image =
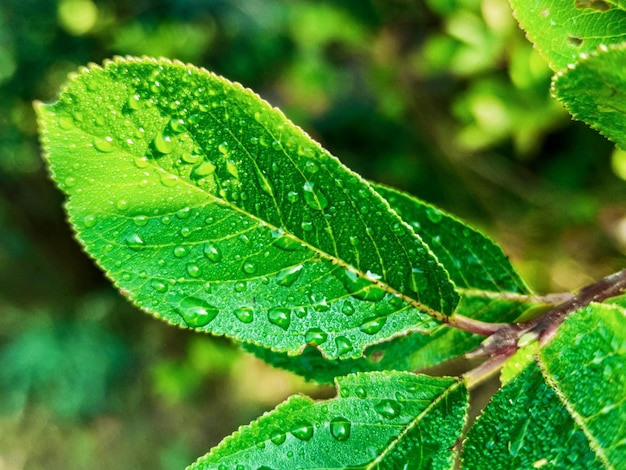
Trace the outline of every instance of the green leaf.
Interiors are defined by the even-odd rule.
[[[394,338],[386,342],[371,345],[366,348],[362,357],[349,359],[326,359],[314,348],[306,348],[301,355],[295,356],[273,351],[253,344],[243,344],[244,349],[276,367],[289,370],[319,383],[331,383],[335,377],[358,371],[397,370],[414,371],[434,366],[470,351],[478,346],[485,338],[443,324],[436,327],[428,334],[415,333]],[[499,321],[507,322],[516,319],[538,305],[530,296],[525,302],[520,299],[513,300],[462,296],[457,311],[469,314],[482,321],[494,322]]]
[[[406,193],[380,185],[374,185],[374,189],[389,202],[391,206],[413,229],[427,245],[450,274],[451,279],[460,290],[466,289],[479,290],[496,293],[507,292],[526,294],[531,292],[514,269],[501,248],[485,235],[449,214]]]
[[[575,65],[557,74],[553,82],[553,93],[565,106],[574,118],[585,122],[619,145],[622,149],[626,149],[626,132],[623,127],[626,120],[626,57],[626,46],[622,44],[608,48],[602,48],[581,58]]]
[[[547,382],[554,388],[568,411],[576,422],[583,430],[589,442],[589,446],[606,468],[626,468],[626,309],[611,305],[593,304],[572,315],[559,329],[558,336],[541,351],[541,360]]]
[[[572,314],[562,325],[553,340],[538,352],[534,360],[519,375],[511,377],[505,386],[497,393],[468,434],[462,457],[466,468],[476,469],[511,468],[542,468],[619,469],[626,465],[626,309],[612,305],[592,304]]]
[[[452,467],[455,454],[453,448],[465,424],[468,394],[462,383],[453,378],[436,378],[407,373],[375,372],[366,374],[355,374],[337,379],[338,397],[330,400],[316,402],[306,397],[294,396],[253,423],[243,427],[188,468],[192,470],[235,468],[308,469],[378,468],[447,469]]]
[[[462,294],[456,313],[487,322],[507,322],[515,320],[528,310],[541,304],[535,299],[527,295],[529,291],[500,248],[486,236],[447,213],[402,192],[379,185],[374,185],[375,189],[422,239],[426,243],[446,269]],[[255,345],[244,345],[245,349],[274,366],[290,370],[311,380],[323,383],[331,382],[336,377],[356,371],[367,371],[393,369],[411,371],[433,366],[474,349],[485,338],[462,331],[443,324],[427,334],[416,333],[369,346],[361,358],[330,360],[323,357],[311,347],[300,356],[291,356],[287,354],[274,352]]]
[[[559,71],[576,62],[580,54],[593,52],[601,45],[618,44],[626,40],[626,7],[623,2],[596,0],[510,0],[516,16],[530,40],[547,60],[554,71]]]
[[[431,331],[436,325],[431,316],[442,318],[451,314],[459,298],[447,274],[428,248],[365,181],[344,167],[303,132],[252,92],[202,69],[166,60],[119,58],[100,67],[93,65],[74,76],[56,104],[37,106],[43,141],[53,177],[68,197],[67,210],[80,242],[118,287],[141,308],[173,324],[219,334],[291,354],[298,354],[307,344],[316,346],[326,357],[359,357],[366,346],[408,331]]]

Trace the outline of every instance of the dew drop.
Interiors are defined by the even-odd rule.
[[[361,331],[367,334],[372,335],[379,332],[383,327],[386,322],[387,317],[376,317],[374,318],[367,319],[361,324],[360,329]]]
[[[135,166],[140,169],[145,168],[149,165],[149,163],[148,159],[144,156],[145,157],[138,157],[134,159]]]
[[[426,210],[426,214],[429,220],[433,223],[438,223],[442,220],[443,216],[441,212],[438,210],[432,207],[428,207]]]
[[[335,341],[337,348],[338,355],[343,355],[348,353],[353,350],[353,346],[349,339],[343,336],[338,336],[335,340]]]
[[[252,274],[256,272],[256,265],[250,262],[245,262],[242,268],[245,273]]]
[[[289,191],[287,194],[287,199],[288,201],[293,203],[298,201],[299,197],[298,193],[294,191]]]
[[[298,318],[302,318],[306,317],[307,311],[304,307],[295,307],[293,310],[296,315]]]
[[[226,142],[224,142],[220,144],[219,143],[218,148],[219,152],[225,155],[229,154],[228,153],[228,143]]]
[[[182,219],[186,219],[191,215],[191,211],[189,207],[184,207],[176,212],[176,217],[182,220]]]
[[[243,323],[250,323],[253,321],[254,317],[253,309],[248,307],[241,307],[243,308],[238,308],[233,311],[233,312],[237,319]]]
[[[354,392],[357,397],[361,399],[365,399],[367,396],[367,392],[365,388],[361,386],[357,386],[356,388],[355,386]]]
[[[114,150],[113,141],[112,137],[108,136],[103,139],[96,137],[93,141],[93,145],[96,150],[102,153],[109,153]]]
[[[242,292],[246,290],[247,288],[247,283],[244,281],[237,281],[234,286],[234,290],[237,292]]]
[[[130,96],[127,102],[128,106],[129,109],[133,110],[137,110],[141,108],[141,100],[139,95],[135,94]]]
[[[330,425],[330,433],[336,440],[341,441],[346,441],[350,437],[351,427],[351,423],[346,419],[342,417],[338,417],[331,420]]]
[[[312,161],[313,160],[309,160],[305,163],[304,168],[304,170],[309,173],[314,174],[318,172],[319,171],[319,167],[316,162]]]
[[[187,297],[182,300],[178,310],[181,316],[187,325],[193,328],[197,327],[201,327],[206,325],[216,318],[219,312],[217,308],[209,304],[205,301],[201,299],[193,297]]]
[[[189,237],[191,235],[192,231],[189,227],[183,227],[179,232],[182,237],[185,238]]]
[[[203,252],[204,254],[209,260],[213,262],[217,262],[221,261],[222,257],[222,253],[221,252],[218,248],[213,245],[207,242],[204,246]]]
[[[151,283],[151,287],[156,291],[161,293],[166,292],[168,288],[167,284],[159,280],[153,280]]]
[[[313,209],[318,210],[322,210],[327,207],[328,201],[326,197],[322,192],[315,188],[315,183],[308,181],[303,185],[304,193],[304,198],[307,205]]]
[[[349,293],[354,297],[361,300],[374,301],[379,301],[385,296],[386,292],[381,288],[372,283],[369,279],[359,276],[353,269],[345,269],[337,274]]]
[[[96,217],[93,215],[87,215],[83,218],[83,222],[85,226],[85,227],[89,228],[95,226],[96,222]]]
[[[67,187],[71,187],[75,185],[76,183],[76,179],[73,177],[67,177],[64,181],[65,186]]]
[[[267,194],[273,198],[274,194],[273,188],[267,177],[263,174],[261,170],[257,168],[256,170],[257,178],[260,187],[262,191],[263,191]]]
[[[73,118],[68,116],[64,116],[59,118],[59,127],[64,130],[68,130],[73,128],[75,123]]]
[[[174,118],[169,121],[169,127],[173,132],[178,134],[182,133],[186,131],[185,124],[185,123],[182,119],[178,119]]]
[[[289,329],[291,317],[291,313],[290,309],[282,307],[275,307],[268,310],[268,318],[269,322],[285,330]]]
[[[190,276],[194,278],[196,278],[200,277],[202,273],[200,268],[197,264],[193,263],[189,263],[187,266],[187,271]]]
[[[327,333],[322,330],[318,328],[310,328],[305,334],[305,340],[306,344],[313,345],[319,345],[325,342],[328,337]]]
[[[313,223],[310,221],[303,221],[301,224],[301,228],[305,231],[312,231],[313,229]]]
[[[279,445],[280,445],[285,442],[286,438],[286,434],[280,431],[274,431],[271,435],[270,439],[274,444]]]
[[[198,154],[188,152],[184,152],[186,153],[183,153],[181,158],[184,163],[192,164],[196,164],[202,160],[203,156]]]
[[[116,204],[117,209],[120,210],[124,210],[127,208],[128,204],[126,200],[118,200]]]
[[[303,267],[302,265],[299,265],[284,269],[277,274],[276,279],[277,284],[282,286],[289,287],[294,284],[299,277],[301,273]]]
[[[135,216],[133,219],[133,223],[137,226],[144,226],[147,224],[148,220],[149,219],[145,216],[140,216],[142,215],[138,216]]]
[[[314,429],[312,425],[307,423],[298,423],[292,428],[291,432],[296,438],[300,440],[307,441],[311,439],[314,433]]]
[[[179,182],[179,178],[175,175],[170,173],[161,173],[160,176],[160,180],[163,185],[167,187],[172,187],[176,186]]]
[[[174,248],[173,252],[175,257],[180,258],[181,258],[187,255],[189,251],[187,247],[183,246],[178,246]]]
[[[301,242],[295,238],[288,235],[282,230],[272,230],[271,232],[273,240],[273,244],[277,247],[282,249],[286,251],[295,251],[300,249],[303,247]]]
[[[409,289],[416,293],[426,292],[430,287],[429,283],[429,279],[426,273],[422,270],[418,268],[412,268],[411,273],[409,279]]]
[[[169,135],[164,132],[159,132],[156,136],[153,141],[153,146],[156,151],[161,154],[167,154],[171,153],[174,149],[174,143]]]
[[[359,244],[359,240],[358,237],[354,236],[350,236],[349,239],[350,244],[354,246],[357,246]]]
[[[216,169],[216,167],[213,163],[209,162],[201,162],[198,166],[194,167],[191,173],[191,177],[195,179],[200,179],[210,175],[214,173]]]
[[[401,405],[396,401],[385,399],[377,403],[374,407],[375,410],[386,419],[392,419],[397,417],[401,410]]]
[[[348,316],[352,315],[353,314],[355,310],[353,306],[347,301],[345,301],[342,307],[342,313],[343,313]]]
[[[125,236],[125,241],[129,248],[136,251],[143,249],[145,247],[145,243],[144,241],[139,234],[133,232]]]

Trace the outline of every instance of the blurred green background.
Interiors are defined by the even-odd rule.
[[[69,73],[81,65],[118,55],[163,56],[197,64],[252,88],[282,110],[348,166],[370,179],[402,188],[473,223],[499,242],[534,289],[543,293],[575,289],[624,266],[626,244],[626,156],[585,125],[573,121],[549,95],[550,71],[519,30],[505,0],[369,0],[320,1],[276,0],[62,1],[2,0],[0,12],[0,470],[37,469],[179,469],[190,463],[243,423],[247,423],[295,391],[326,397],[333,391],[314,387],[287,373],[273,370],[224,341],[172,328],[136,310],[120,296],[75,243],[63,216],[61,196],[48,178],[39,151],[32,100],[52,101]]]

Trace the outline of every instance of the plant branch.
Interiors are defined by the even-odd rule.
[[[578,294],[558,305],[544,314],[529,321],[511,324],[505,324],[496,329],[480,346],[466,355],[468,358],[496,356],[501,355],[509,355],[515,352],[520,346],[520,341],[523,337],[523,343],[539,339],[541,346],[547,344],[552,338],[560,325],[569,314],[594,302],[600,302],[620,294],[626,289],[626,268],[583,288]],[[458,323],[451,326],[463,327],[464,322]]]

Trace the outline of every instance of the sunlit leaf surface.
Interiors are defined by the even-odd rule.
[[[556,76],[553,85],[553,91],[556,97],[560,99],[574,118],[585,122],[619,145],[622,149],[626,149],[626,133],[624,124],[626,120],[626,49],[622,45],[603,48],[581,59],[575,66],[560,73]]]
[[[547,60],[554,71],[565,69],[568,65],[577,62],[580,54],[593,52],[601,45],[618,44],[626,40],[626,6],[622,1],[600,0],[511,0],[515,14],[528,37]]]
[[[437,325],[429,314],[440,317],[451,314],[459,299],[447,274],[426,246],[367,183],[339,163],[281,114],[248,90],[201,69],[163,60],[115,59],[101,68],[95,65],[76,74],[56,104],[37,106],[43,133],[42,139],[54,178],[69,198],[67,208],[78,238],[120,289],[142,308],[172,323],[227,336],[293,354],[312,344],[328,357],[359,357],[366,346],[406,331],[430,331]]]
[[[436,378],[396,372],[375,372],[366,374],[355,374],[337,379],[338,397],[330,400],[315,402],[306,397],[295,396],[251,424],[242,428],[188,468],[195,470],[231,468],[287,470],[297,469],[338,469],[349,468],[372,469],[392,469],[405,468],[431,470],[451,468],[455,454],[453,448],[465,423],[468,394],[462,383],[453,378]]]
[[[474,469],[537,468],[614,469],[625,468],[626,459],[626,309],[613,305],[592,304],[570,316],[560,328],[556,336],[519,375],[512,378],[494,397],[468,435],[463,454],[464,467]]]

